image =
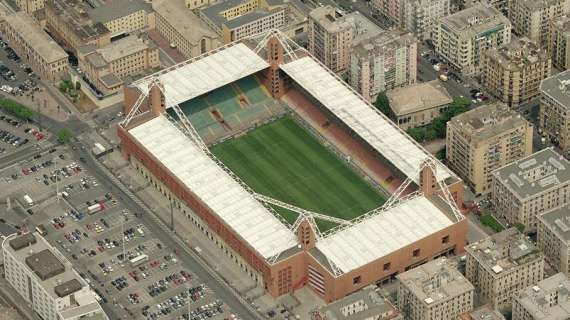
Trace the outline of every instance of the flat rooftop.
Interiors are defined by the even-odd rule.
[[[416,298],[426,305],[435,304],[466,294],[475,290],[474,286],[460,273],[455,264],[444,258],[439,258],[400,274],[397,277],[402,285],[408,288]]]
[[[570,206],[565,206],[552,210],[538,216],[537,218],[543,222],[547,227],[557,235],[560,240],[570,243]]]
[[[152,2],[152,6],[156,13],[162,17],[186,40],[194,45],[198,45],[202,38],[216,39],[220,36],[195,14],[185,6],[184,1],[156,0]]]
[[[481,307],[466,314],[460,315],[460,320],[506,320],[504,316],[498,311],[494,309],[488,305],[485,305]]]
[[[130,35],[117,41],[114,41],[107,45],[97,50],[97,51],[107,63],[109,63],[134,54],[143,51],[156,46],[151,42],[142,38],[135,34]]]
[[[337,14],[335,8],[329,5],[325,6],[317,7],[310,12],[309,16],[317,22],[330,33],[335,33],[346,30],[351,29],[353,38],[352,41],[352,45],[355,46],[361,42],[377,36],[384,31],[384,30],[357,11],[342,15]]]
[[[52,8],[62,21],[72,27],[71,28],[78,38],[85,40],[94,39],[111,32],[109,30],[104,24],[100,22],[93,21],[86,13],[90,11],[94,8],[90,6],[86,2],[78,0],[46,0],[46,7]]]
[[[564,15],[562,16],[557,18],[553,20],[554,27],[565,32],[569,32],[570,30],[570,16],[566,15]]]
[[[495,278],[499,278],[506,274],[512,269],[532,261],[543,259],[543,255],[534,244],[515,228],[510,228],[471,244],[464,248],[470,254]]]
[[[450,30],[456,34],[461,35],[465,38],[472,38],[490,30],[498,30],[511,25],[510,21],[505,17],[496,8],[489,4],[482,4],[480,3],[473,6],[441,19],[441,23],[446,29]]]
[[[136,13],[140,11],[144,11],[147,13],[152,13],[152,5],[148,3],[143,0],[114,0],[112,1],[106,1],[105,4],[89,10],[88,9],[87,13],[91,19],[95,22],[99,22],[104,24],[117,19]]]
[[[558,74],[545,79],[541,81],[540,88],[540,92],[550,97],[556,101],[560,107],[563,107],[567,109],[570,107],[570,70],[566,70]]]
[[[562,3],[564,1],[556,0],[518,0],[519,3],[525,7],[531,9],[543,9],[558,5]]]
[[[222,0],[200,10],[201,16],[205,17],[215,25],[221,29],[224,25],[231,29],[254,21],[263,17],[284,9],[286,4],[285,1],[277,0],[268,1],[269,7],[263,7],[259,6],[256,8],[239,16],[228,19],[225,15],[226,12],[247,2],[243,0]]]
[[[535,286],[529,287],[514,295],[514,297],[535,320],[558,320],[570,318],[570,280],[562,273],[558,273],[553,276],[538,282]]]
[[[388,320],[396,317],[401,314],[394,306],[377,291],[371,287],[367,287],[332,303],[318,309],[318,312],[322,315],[326,316],[326,319],[333,320],[348,320],[367,319]],[[357,312],[347,312],[351,305],[362,305],[364,310]],[[380,318],[376,317],[380,314]]]
[[[415,84],[410,86],[395,89],[387,92],[391,107],[396,116],[400,116],[412,113],[439,107],[449,104],[454,100],[439,80],[434,80],[428,82]]]
[[[498,48],[492,48],[487,51],[486,54],[489,58],[499,63],[506,69],[514,72],[521,71],[535,64],[549,62],[550,57],[545,50],[541,48],[526,38],[517,39],[514,36],[511,42]]]
[[[11,26],[14,30],[18,30],[19,36],[23,38],[26,43],[31,46],[46,63],[51,63],[62,60],[66,60],[68,58],[68,54],[44,31],[40,28],[32,18],[23,11],[18,12],[5,16],[5,23]]]
[[[26,265],[42,280],[46,280],[53,277],[65,272],[65,267],[57,257],[48,249],[45,249],[39,252],[31,254],[25,258]],[[30,252],[33,250],[31,248]]]
[[[570,183],[570,162],[552,148],[547,148],[533,154],[496,170],[492,173],[494,177],[509,189],[518,198],[522,200],[535,197],[545,191],[559,188],[563,185]]]
[[[371,54],[380,54],[392,50],[396,50],[402,47],[406,47],[411,45],[417,43],[417,38],[411,33],[398,29],[394,29],[392,30],[387,30],[381,31],[374,35],[358,41],[358,44],[354,46],[351,53],[357,57],[367,57]]]
[[[449,123],[460,129],[465,137],[468,137],[472,142],[485,141],[489,138],[503,134],[505,132],[524,125],[531,126],[518,112],[511,109],[506,105],[500,102],[495,102],[471,110],[456,116],[451,119]]]

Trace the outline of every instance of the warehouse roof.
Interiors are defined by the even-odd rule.
[[[166,107],[181,103],[242,78],[269,67],[269,64],[243,43],[238,43],[215,51],[196,60],[190,60],[163,70],[155,74],[134,83],[141,90],[145,91],[153,76],[158,76],[165,90]]]
[[[390,101],[390,106],[396,116],[400,116],[420,111],[428,110],[450,104],[453,100],[449,93],[439,80],[435,80],[417,84],[388,91],[387,95]]]
[[[235,180],[164,116],[159,116],[130,130],[130,134],[191,191],[199,198],[232,229],[263,257],[269,258],[297,245],[297,239],[294,233],[257,200],[241,185]]]
[[[367,102],[345,83],[312,57],[307,56],[282,65],[281,69],[342,121],[407,176],[417,183],[419,178],[418,170],[425,159],[432,156],[390,120]],[[442,181],[455,175],[440,162],[437,173],[438,180]]]
[[[411,244],[449,226],[454,223],[435,198],[427,198],[423,196],[419,196],[401,202],[400,204],[318,241],[315,247],[320,251],[336,266],[345,273],[358,268]]]

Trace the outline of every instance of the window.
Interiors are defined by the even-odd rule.
[[[392,263],[385,263],[383,267],[383,270],[386,271],[390,270],[391,264]]]
[[[420,249],[415,249],[413,252],[413,257],[418,257],[420,254]]]
[[[442,243],[444,244],[449,243],[449,236],[444,236],[442,239]]]
[[[355,285],[361,283],[361,276],[356,276],[358,277],[353,278],[353,285]]]

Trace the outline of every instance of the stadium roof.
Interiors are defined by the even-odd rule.
[[[340,231],[318,241],[315,246],[334,264],[345,273],[358,268],[400,249],[449,226],[454,223],[433,201],[423,196],[419,196],[402,202],[397,206],[390,208],[386,211],[367,219],[355,225]]]
[[[352,90],[348,86],[310,56],[307,56],[282,65],[281,69],[347,125],[408,177],[417,183],[419,178],[418,172],[423,160],[432,156],[388,119]],[[445,165],[440,164],[437,173],[438,180],[441,181],[453,175]]]
[[[167,107],[184,102],[252,74],[268,67],[269,64],[243,43],[238,43],[233,45],[213,51],[212,53],[196,60],[189,60],[180,64],[164,70],[143,79],[134,84],[144,93],[153,76],[158,76],[165,90],[166,102]]]
[[[159,116],[130,130],[130,134],[176,177],[183,183],[229,226],[257,251],[260,255],[267,259],[297,245],[297,238],[293,232],[259,202],[215,162],[209,157],[171,122],[164,116]]]

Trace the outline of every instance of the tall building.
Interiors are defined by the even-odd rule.
[[[102,48],[97,48],[93,45],[84,46],[79,49],[78,59],[79,67],[82,71],[85,77],[97,90],[96,95],[101,95],[105,96],[119,92],[126,77],[137,76],[141,77],[160,67],[158,48],[152,43],[145,39],[134,34],[113,42]]]
[[[492,103],[464,113],[454,117],[447,123],[446,152],[449,165],[459,176],[463,178],[476,194],[483,194],[491,191],[492,171],[531,154],[532,148],[533,129],[532,125],[517,113],[501,103]]]
[[[548,278],[531,285],[523,290],[515,294],[513,301],[512,320],[557,320],[570,319],[570,281],[566,275],[559,273]]]
[[[466,246],[466,277],[475,287],[481,303],[488,303],[494,308],[502,309],[510,307],[513,294],[543,279],[544,271],[544,257],[534,244],[515,228],[510,228],[486,238]]]
[[[342,299],[323,307],[320,307],[311,314],[311,320],[340,320],[363,319],[388,320],[403,320],[403,316],[398,309],[393,306],[390,301],[383,297],[374,286],[371,286],[355,292]]]
[[[463,10],[456,13],[440,19],[433,41],[436,53],[449,62],[452,67],[466,74],[478,74],[482,66],[483,55],[487,49],[500,46],[511,42],[511,22],[505,17],[495,8],[488,4],[478,4]]]
[[[524,36],[544,48],[548,48],[548,36],[550,33],[550,21],[569,12],[570,8],[570,1],[566,0],[509,0],[509,19],[511,22],[515,33],[520,36]]]
[[[210,27],[196,15],[191,11],[185,8],[181,1],[177,1],[162,0],[160,1],[153,1],[152,5],[156,16],[156,31],[160,34],[187,59],[201,55],[222,45],[221,37]]]
[[[539,132],[561,148],[564,152],[568,152],[570,148],[570,71],[567,70],[546,79],[541,82],[540,89],[541,94],[539,118]]]
[[[357,46],[362,43],[373,42],[376,37],[382,41],[390,43],[394,36],[387,36],[383,38],[379,35],[384,31],[371,21],[357,12],[341,15],[331,6],[324,6],[312,10],[309,15],[309,19],[308,34],[309,44],[308,48],[311,54],[319,60],[326,66],[333,71],[337,73],[343,73],[347,71],[351,68],[351,54],[352,48]],[[357,83],[358,75],[353,77]],[[411,50],[417,50],[414,44]],[[362,77],[369,78],[365,75],[359,74]],[[367,73],[365,69],[363,73]]]
[[[538,47],[532,42],[525,38],[514,39],[509,43],[497,48],[492,48],[486,51],[484,55],[482,72],[481,73],[481,82],[486,88],[486,90],[510,107],[517,107],[521,104],[529,102],[540,95],[539,87],[542,80],[550,76],[551,68],[551,60],[545,49]]]
[[[440,320],[455,319],[460,315],[473,309],[474,289],[473,285],[458,271],[455,264],[450,262],[445,258],[440,258],[429,262],[399,275],[397,277],[400,281],[398,292],[398,306],[403,314],[405,319],[414,320]]]
[[[26,61],[35,72],[42,77],[51,81],[57,81],[68,74],[68,55],[45,31],[41,29],[29,15],[22,11],[4,16],[4,22],[0,26],[4,40],[7,41],[17,54]]]
[[[550,28],[548,44],[548,51],[551,56],[553,66],[559,69],[565,70],[570,68],[570,48],[569,50],[570,42],[570,16],[565,15],[550,21]]]
[[[27,233],[22,235],[12,235],[5,238],[2,243],[2,248],[6,281],[12,286],[25,302],[29,303],[34,312],[38,314],[43,320],[76,320],[81,319],[104,320],[108,318],[97,301],[95,294],[83,278],[79,276],[70,263],[58,250],[53,247],[42,237],[38,234]]]
[[[568,203],[567,192],[570,192],[570,162],[552,149],[547,148],[511,163],[497,170],[492,173],[492,189],[491,200],[497,213],[512,225],[519,223],[529,230],[536,230],[537,222],[536,217],[545,212]]]
[[[15,0],[15,3],[18,8],[22,11],[26,13],[31,15],[35,12],[44,8],[45,6],[45,1],[47,0]]]
[[[540,249],[544,252],[546,260],[553,269],[568,276],[570,273],[570,206],[564,204],[564,206],[551,210],[541,215],[537,216],[538,221],[537,244]]]
[[[459,320],[506,320],[504,316],[497,310],[493,308],[488,305],[485,305],[481,307],[470,312],[464,314],[459,317]]]
[[[377,95],[381,92],[398,87],[407,86],[416,83],[417,75],[417,39],[411,34],[396,30],[392,30],[383,32],[375,37],[366,40],[353,47],[350,53],[350,63],[348,77],[349,84],[364,97],[369,101],[373,101]]]
[[[391,90],[387,94],[391,108],[394,115],[394,120],[398,126],[404,130],[411,128],[427,125],[442,114],[453,100],[447,90],[439,80],[433,80],[433,81],[421,83]]]

